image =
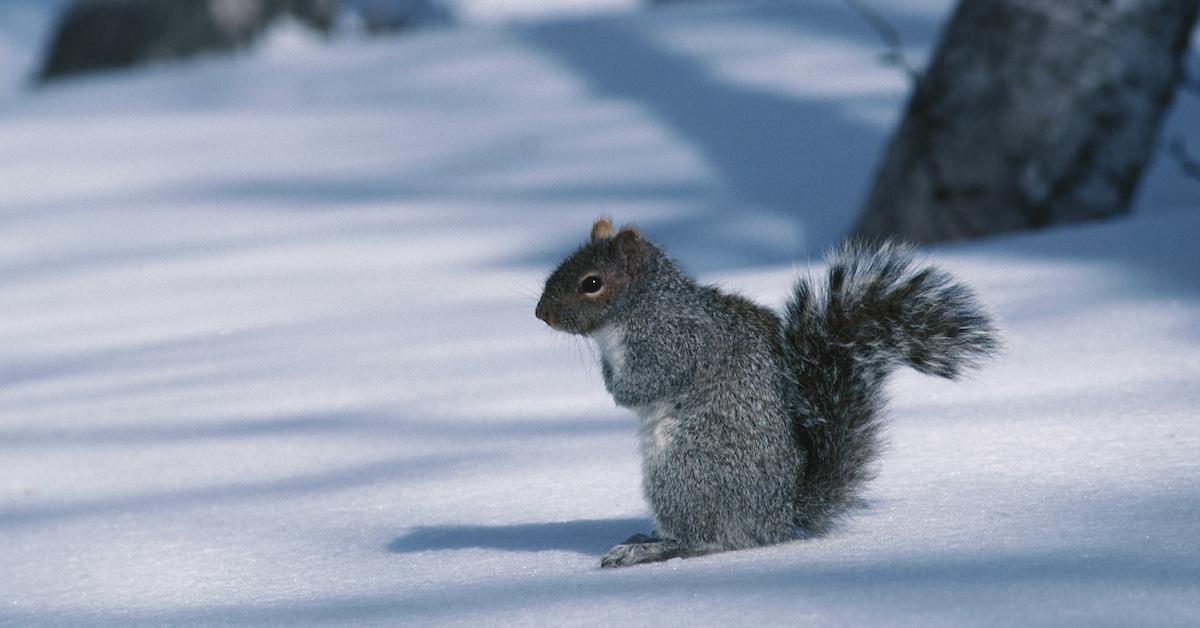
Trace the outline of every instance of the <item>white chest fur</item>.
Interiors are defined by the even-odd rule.
[[[625,336],[623,328],[619,325],[613,324],[597,329],[592,333],[592,337],[596,342],[604,361],[614,373],[619,373],[624,370],[625,360]]]
[[[655,459],[671,445],[679,421],[670,413],[674,406],[669,402],[647,404],[634,408],[640,419],[641,448],[644,458],[648,461]],[[615,376],[620,376],[625,368],[626,360],[625,330],[619,325],[613,324],[598,329],[591,334],[600,351],[602,359]]]

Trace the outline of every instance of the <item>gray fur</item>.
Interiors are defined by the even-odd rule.
[[[990,323],[967,289],[940,270],[914,266],[906,249],[892,245],[848,245],[831,256],[827,284],[819,289],[799,280],[784,318],[742,297],[697,284],[656,246],[628,227],[615,235],[605,229],[561,264],[547,281],[536,314],[558,330],[598,338],[606,387],[618,405],[636,410],[641,422],[643,488],[654,520],[655,538],[638,535],[615,547],[601,563],[613,567],[775,543],[826,532],[858,499],[858,490],[869,477],[877,449],[882,382],[893,367],[903,364],[949,379],[995,350],[997,342]],[[601,278],[604,289],[585,295],[582,287],[585,277]]]

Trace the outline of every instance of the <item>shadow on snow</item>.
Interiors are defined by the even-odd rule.
[[[387,550],[394,553],[413,553],[427,551],[477,548],[527,552],[550,550],[562,550],[599,555],[636,532],[647,533],[651,530],[650,520],[633,518],[608,519],[490,526],[470,525],[419,526],[396,538],[386,545]]]

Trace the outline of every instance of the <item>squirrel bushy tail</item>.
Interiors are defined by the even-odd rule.
[[[806,465],[797,490],[797,524],[808,534],[821,534],[833,526],[844,512],[859,502],[858,490],[872,475],[872,463],[878,450],[883,381],[895,366],[908,365],[919,371],[951,379],[997,350],[999,345],[994,328],[970,290],[939,269],[915,265],[908,247],[890,243],[879,244],[849,243],[830,255],[826,285],[813,288],[804,278],[798,281],[784,316],[785,354],[795,378],[796,396],[793,409],[798,440],[806,448]]]

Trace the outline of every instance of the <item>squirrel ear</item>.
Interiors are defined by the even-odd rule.
[[[616,235],[613,242],[614,247],[619,256],[627,260],[635,259],[640,256],[644,247],[644,241],[638,231],[633,226],[624,226]]]
[[[612,237],[614,232],[612,221],[609,217],[602,216],[595,221],[591,230],[591,241],[595,241]]]

